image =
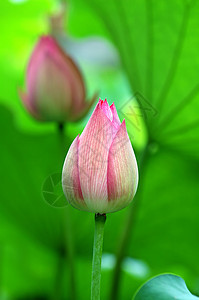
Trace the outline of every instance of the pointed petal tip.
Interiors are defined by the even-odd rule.
[[[124,118],[121,124],[122,125],[126,127],[126,123],[125,118]]]
[[[80,137],[79,133],[75,138],[74,141],[77,141],[78,144],[79,141],[79,135]]]
[[[99,99],[99,103],[102,105],[108,105],[107,99],[105,98],[104,100],[100,98]]]
[[[121,131],[122,130],[125,131],[125,132],[128,136],[126,124],[126,122],[124,118],[120,126]]]
[[[118,126],[122,125],[121,124],[117,111],[116,107],[114,103],[114,101],[110,107],[111,113],[112,111],[113,119],[113,123],[116,127],[117,129],[118,127]]]
[[[113,117],[113,115],[111,111],[110,107],[106,99],[103,101],[102,100],[101,107],[101,108],[105,115],[112,121]]]
[[[40,38],[40,43],[56,43],[55,39],[51,36],[49,35],[42,35]]]
[[[115,108],[115,106],[114,101],[110,106],[110,108]]]

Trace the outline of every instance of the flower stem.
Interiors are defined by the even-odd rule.
[[[62,292],[64,272],[64,259],[65,255],[62,250],[63,249],[57,249],[59,250],[58,252],[56,266],[54,282],[53,289],[51,295],[50,300],[59,300],[63,298]]]
[[[103,243],[104,227],[106,218],[106,214],[95,214],[95,229],[94,238],[93,255],[92,272],[91,291],[91,300],[100,300],[100,290],[101,270],[101,262]]]
[[[63,208],[64,209],[62,218],[63,224],[64,233],[65,247],[67,254],[67,261],[70,274],[69,273],[70,285],[70,298],[71,300],[75,300],[76,298],[76,286],[75,273],[74,254],[74,244],[72,232],[72,227],[70,215],[71,212],[68,206]]]

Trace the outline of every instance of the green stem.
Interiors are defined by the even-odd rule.
[[[69,207],[65,207],[62,209],[61,218],[61,226],[64,239],[63,249],[62,253],[59,253],[59,256],[57,264],[57,271],[55,281],[55,290],[54,294],[56,295],[54,299],[58,300],[63,299],[63,295],[62,291],[63,287],[63,280],[65,264],[65,259],[67,255],[67,261],[70,274],[69,273],[70,283],[70,298],[71,300],[75,300],[76,298],[76,291],[75,276],[74,253],[74,248],[73,244],[74,244],[72,236],[71,219],[69,209]],[[63,162],[64,160],[65,153],[64,130],[64,123],[58,124],[59,144],[60,142],[61,156]]]
[[[95,214],[95,229],[94,238],[93,255],[92,272],[91,291],[91,300],[100,300],[100,289],[101,271],[101,262],[103,243],[104,227],[106,218],[106,214],[100,215],[102,214]]]
[[[61,153],[60,151],[61,158],[63,161],[65,154],[65,144],[64,131],[64,127],[65,129],[64,123],[58,123],[58,131],[59,137],[60,149]]]
[[[66,249],[68,261],[67,261],[70,273],[70,299],[75,300],[76,298],[76,288],[75,273],[74,254],[74,243],[73,239],[71,222],[70,213],[70,206],[69,208],[68,206],[63,209],[63,214],[62,218],[64,231],[65,249]]]
[[[56,267],[56,271],[54,281],[53,290],[51,295],[50,300],[60,300],[63,298],[62,291],[63,282],[64,272],[64,254],[62,250],[63,249],[59,249],[57,258]]]
[[[140,204],[140,197],[141,191],[140,184],[135,198],[136,199],[134,199],[127,216],[126,221],[124,224],[121,236],[120,237],[118,247],[118,251],[116,254],[116,263],[113,274],[113,279],[112,283],[110,296],[110,300],[115,300],[119,298],[119,291],[121,279],[121,266],[123,259],[126,254],[126,251],[131,240],[132,234],[132,233],[136,219],[137,214]],[[142,182],[143,182],[143,171],[145,168],[148,155],[148,144],[140,156],[139,164],[138,164],[140,168],[139,176]]]

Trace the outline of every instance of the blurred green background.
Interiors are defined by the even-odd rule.
[[[168,272],[177,274],[184,278],[191,292],[199,296],[199,182],[199,76],[199,2],[186,0],[83,0],[72,0],[67,3],[64,27],[66,33],[59,37],[59,41],[68,51],[72,53],[84,76],[88,98],[97,90],[102,100],[106,97],[110,105],[114,100],[121,119],[126,118],[129,135],[138,158],[145,153],[143,164],[139,164],[140,174],[136,214],[122,266],[122,275],[118,299],[131,299],[138,287],[149,278],[159,273]],[[63,281],[61,285],[61,299],[71,300],[67,256],[63,249],[65,244],[62,226],[64,208],[53,207],[46,202],[42,195],[42,188],[46,179],[52,174],[61,172],[64,158],[72,141],[83,129],[92,111],[81,122],[65,125],[65,150],[61,149],[56,124],[37,123],[25,110],[18,95],[18,90],[25,85],[25,75],[27,63],[33,48],[42,34],[46,34],[50,31],[49,16],[59,10],[59,3],[52,0],[0,0],[0,26],[1,30],[0,49],[0,129],[1,133],[0,154],[1,190],[0,209],[0,300],[19,299],[51,299],[56,289],[60,258],[64,267]],[[74,242],[77,289],[77,299],[90,299],[91,264],[94,223],[93,214],[78,211],[68,206],[67,209],[70,215],[70,226]],[[102,265],[102,299],[109,299],[115,257],[125,222],[132,205],[121,211],[107,216],[104,243],[104,253]],[[99,41],[98,48],[92,39]]]

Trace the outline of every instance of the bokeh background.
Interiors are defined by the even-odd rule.
[[[1,174],[0,187],[0,300],[21,299],[71,299],[67,255],[63,226],[69,226],[74,243],[77,296],[78,300],[90,299],[91,264],[94,223],[93,214],[78,211],[70,207],[60,208],[51,205],[42,195],[43,187],[50,175],[61,173],[64,158],[72,141],[83,129],[92,111],[82,121],[65,124],[64,149],[61,149],[56,123],[38,123],[25,110],[18,94],[18,90],[25,87],[25,79],[26,67],[34,46],[41,35],[49,33],[56,35],[59,42],[72,57],[79,67],[84,77],[88,101],[96,91],[102,99],[107,98],[109,104],[115,102],[121,119],[126,118],[128,131],[139,162],[140,180],[135,211],[122,266],[122,273],[118,299],[131,299],[138,287],[149,278],[160,273],[168,272],[177,274],[184,278],[189,288],[194,294],[199,296],[199,148],[199,54],[199,2],[186,0],[108,0],[71,0],[67,3],[61,31],[53,27],[48,16],[60,13],[60,3],[52,0],[1,0],[0,5],[0,138],[0,170]],[[115,255],[118,251],[122,232],[134,204],[121,211],[107,216],[104,243],[104,254],[102,264],[102,299],[109,299],[113,276]],[[63,212],[67,208],[70,220],[64,220]],[[61,193],[57,187],[56,193]]]

